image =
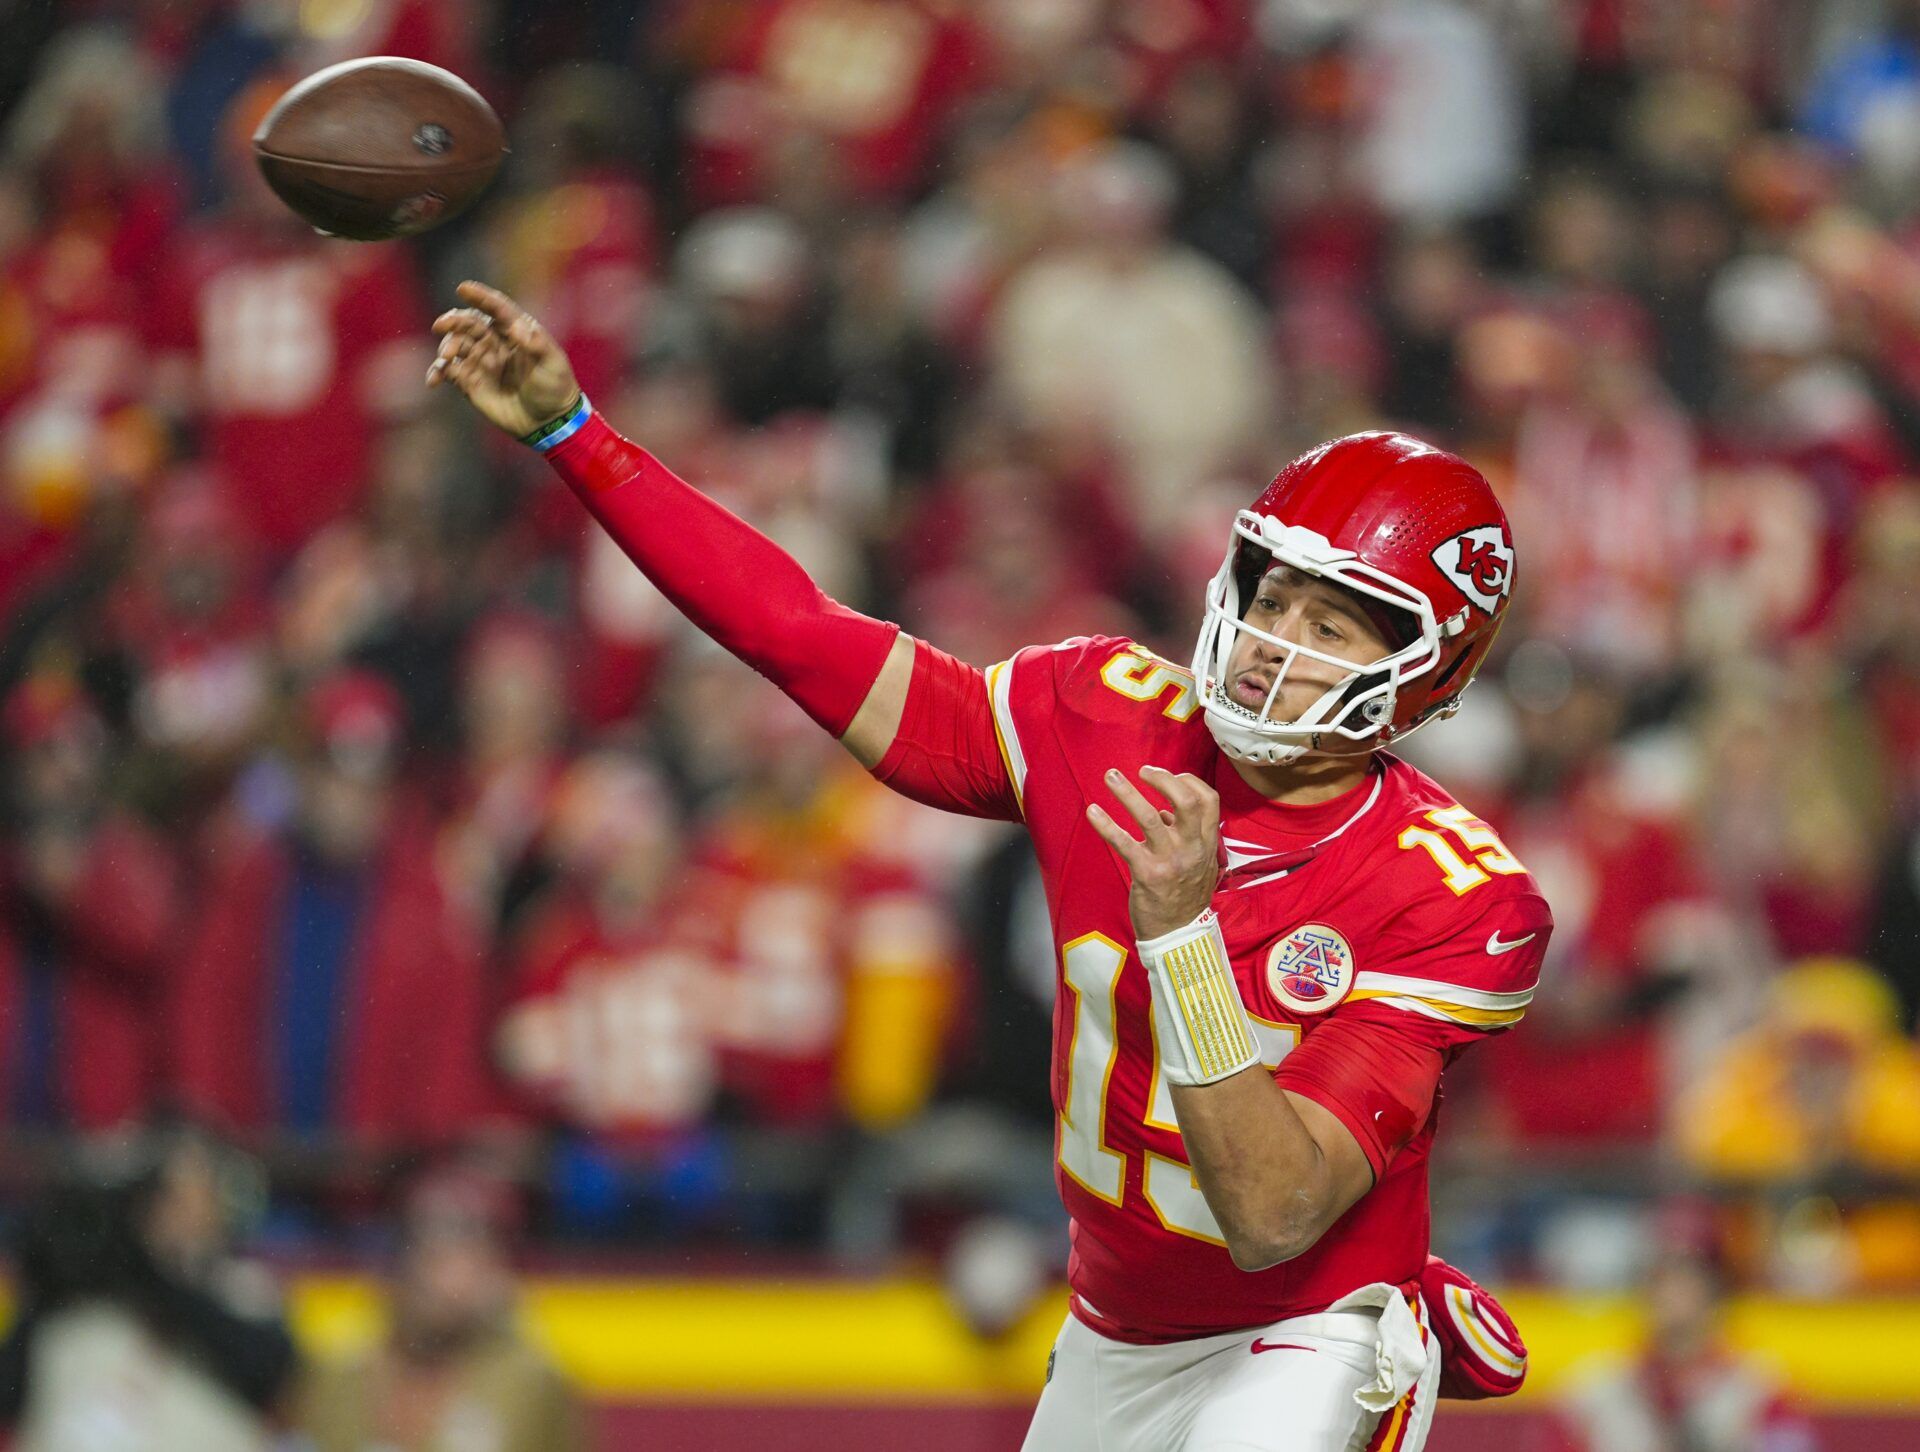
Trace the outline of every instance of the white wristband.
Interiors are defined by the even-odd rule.
[[[1170,1083],[1186,1086],[1204,1085],[1224,1079],[1260,1062],[1259,1050],[1232,974],[1224,940],[1215,914],[1209,908],[1192,922],[1169,933],[1136,945],[1150,982],[1161,1065]]]

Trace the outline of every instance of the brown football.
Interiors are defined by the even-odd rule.
[[[290,89],[263,119],[253,138],[256,159],[269,185],[288,206],[320,231],[337,237],[371,241],[420,233],[444,222],[470,205],[493,178],[507,149],[502,123],[487,101],[457,75],[432,65],[396,57],[372,57],[343,62],[315,73]]]

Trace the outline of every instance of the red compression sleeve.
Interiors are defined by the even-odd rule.
[[[1322,1023],[1282,1060],[1275,1076],[1281,1087],[1315,1100],[1341,1120],[1353,1135],[1370,1162],[1377,1181],[1394,1154],[1420,1130],[1430,1112],[1448,1054],[1444,1026],[1398,1009],[1362,1004],[1348,1006]]]
[[[617,434],[596,411],[569,437],[546,453],[547,459],[623,551],[681,612],[713,639],[776,684],[834,737],[843,735],[877,679],[899,628],[852,611],[824,594],[793,559],[763,535],[681,479],[642,448]]]
[[[1010,821],[1021,821],[1020,804],[1000,750],[986,677],[982,671],[921,641],[916,641],[914,666],[902,720],[891,747],[873,771],[875,778],[913,800],[961,814]]]

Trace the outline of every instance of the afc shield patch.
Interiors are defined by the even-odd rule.
[[[1269,949],[1266,968],[1267,986],[1277,1001],[1296,1013],[1310,1015],[1326,1012],[1346,998],[1356,978],[1352,949],[1342,934],[1328,925],[1312,922],[1288,932]]]
[[[1474,529],[1449,538],[1432,552],[1433,562],[1465,596],[1489,614],[1494,613],[1502,600],[1512,593],[1514,552],[1500,526],[1493,525]]]

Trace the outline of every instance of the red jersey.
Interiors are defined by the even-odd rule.
[[[404,250],[389,244],[328,245],[297,232],[264,233],[213,222],[188,235],[167,274],[170,283],[152,303],[153,350],[192,359],[206,450],[250,529],[277,557],[288,554],[320,527],[357,506],[368,480],[379,405],[415,387],[426,358],[420,341],[427,320],[412,263]]]
[[[1117,1340],[1151,1342],[1209,1335],[1317,1311],[1366,1283],[1417,1283],[1428,1251],[1427,1171],[1441,1071],[1463,1046],[1518,1021],[1530,999],[1553,922],[1540,891],[1491,830],[1418,770],[1383,752],[1358,788],[1330,802],[1300,808],[1271,803],[1246,787],[1205,726],[1188,672],[1121,638],[1085,638],[1025,650],[987,672],[997,750],[1041,865],[1059,956],[1051,1085],[1056,1112],[1056,1180],[1072,1219],[1071,1308],[1089,1326]],[[1085,804],[1107,799],[1102,773],[1150,764],[1208,779],[1221,796],[1224,869],[1213,903],[1263,1058],[1285,1088],[1322,1104],[1352,1132],[1373,1166],[1375,1185],[1304,1255],[1258,1273],[1238,1270],[1186,1160],[1169,1089],[1159,1072],[1147,979],[1132,952],[1127,870],[1086,821]]]
[[[606,929],[586,902],[565,891],[538,924],[514,968],[516,983],[496,1036],[500,1058],[520,1097],[598,1135],[629,1145],[668,1141],[697,1127],[711,1110],[719,1085],[719,1061],[712,1030],[718,968],[690,938],[686,922],[669,909],[626,936]]]
[[[793,811],[753,800],[717,821],[698,850],[699,866],[681,895],[719,964],[717,1034],[726,1084],[757,1123],[824,1126],[843,1114],[867,1129],[897,1123],[922,1107],[937,1073],[947,999],[956,973],[953,948],[937,901],[901,862],[884,860],[864,836],[875,787],[864,776],[833,771],[821,781],[819,793]]]
[[[987,78],[988,50],[964,9],[912,0],[772,0],[747,9],[747,18],[691,93],[687,108],[692,189],[704,204],[745,201],[755,195],[767,154],[796,133],[827,141],[848,184],[862,196],[898,195],[919,182],[948,117]]]

